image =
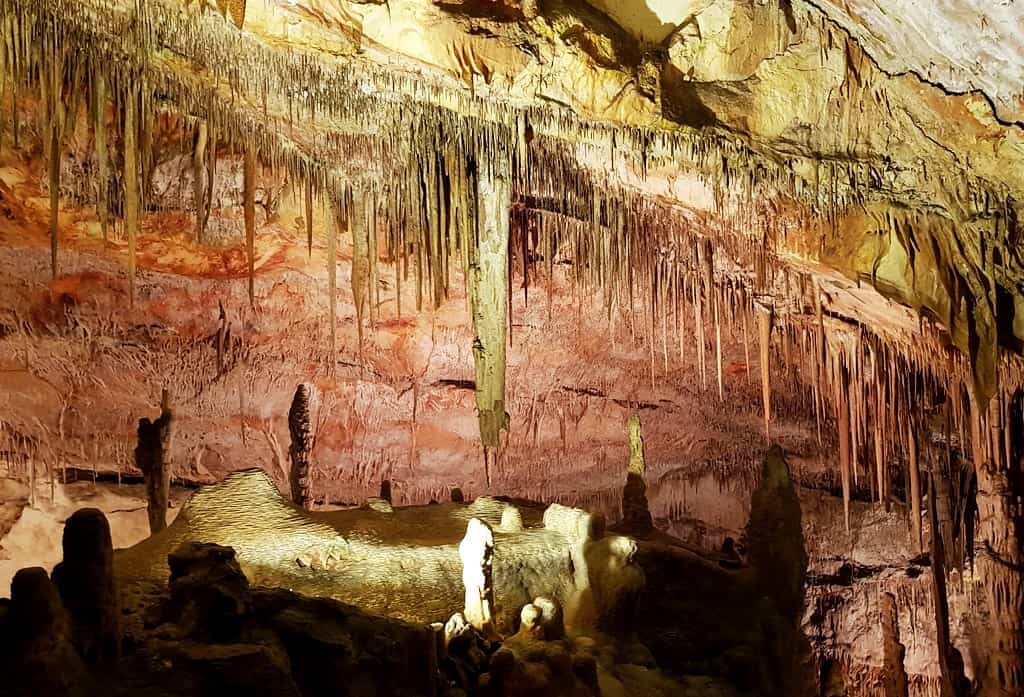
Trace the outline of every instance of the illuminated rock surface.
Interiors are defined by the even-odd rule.
[[[104,511],[114,548],[129,547],[176,515],[169,528],[115,557],[130,602],[166,593],[167,557],[188,541],[230,546],[249,582],[338,599],[405,622],[446,624],[466,608],[458,546],[474,517],[493,530],[494,618],[504,646],[469,631],[431,689],[519,694],[800,692],[869,695],[902,690],[896,636],[910,696],[949,694],[958,651],[981,696],[1006,697],[1024,691],[1024,519],[1022,515],[1024,267],[1019,251],[1024,215],[1024,11],[1019,2],[835,0],[147,0],[0,0],[0,475],[0,589],[21,569],[59,562],[64,521],[82,507]],[[245,690],[287,694],[334,689],[303,682],[280,643],[219,645],[208,652],[173,638],[198,688],[224,692],[217,670],[250,675]],[[552,640],[516,623],[544,616],[538,597],[560,606],[570,634]],[[106,578],[109,559],[84,547],[84,576]],[[631,420],[643,419],[642,462],[628,456]],[[679,684],[643,683],[650,656]],[[173,397],[173,431],[159,428],[163,390]],[[305,647],[321,658],[338,639],[321,636]],[[32,598],[49,592],[36,573]]]

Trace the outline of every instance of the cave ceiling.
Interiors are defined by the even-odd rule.
[[[980,397],[996,392],[1000,349],[1018,349],[1024,338],[1024,262],[1018,250],[1024,182],[1023,7],[1014,2],[918,2],[766,0],[433,0],[200,0],[148,3],[146,31],[132,31],[130,1],[3,0],[8,56],[17,63],[16,17],[60,22],[63,41],[88,47],[83,60],[121,66],[112,84],[141,80],[158,102],[257,145],[261,160],[315,181],[322,190],[348,185],[400,199],[399,173],[462,147],[501,151],[517,162],[516,200],[520,204],[614,229],[613,198],[630,210],[654,205],[662,228],[685,227],[720,244],[715,264],[735,273],[767,264],[818,278],[823,285],[838,275],[863,284],[935,321],[967,358]],[[907,328],[903,312],[865,312],[874,331]],[[752,290],[766,297],[779,294],[774,275],[757,272]],[[663,234],[644,248],[662,254],[672,238]],[[649,215],[625,227],[654,226]]]

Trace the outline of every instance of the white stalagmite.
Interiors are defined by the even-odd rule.
[[[466,534],[459,546],[459,553],[463,568],[462,575],[465,592],[464,614],[469,623],[486,636],[494,636],[492,562],[494,547],[494,540],[492,530],[488,525],[477,518],[471,518],[468,523]]]

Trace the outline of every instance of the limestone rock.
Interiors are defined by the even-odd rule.
[[[82,656],[89,663],[113,660],[118,656],[121,637],[120,624],[120,605],[113,574],[113,550],[109,524],[104,514],[96,508],[77,510],[65,523],[63,535],[63,561],[54,568],[53,581],[59,592],[70,619],[72,641]]]
[[[89,694],[92,685],[83,663],[72,645],[69,621],[56,587],[42,568],[34,567],[19,570],[12,580],[10,605],[0,629],[0,673],[3,677],[3,694],[15,697],[34,697],[38,695],[67,695],[71,697]]]
[[[471,518],[467,526],[466,534],[459,547],[459,552],[462,565],[462,577],[465,593],[464,613],[468,622],[489,637],[494,634],[493,614],[494,598],[492,571],[492,559],[494,551],[493,533],[488,525],[477,518]]]
[[[523,523],[522,516],[518,508],[513,505],[506,505],[502,511],[502,515],[500,524],[498,530],[504,533],[514,533],[523,531]]]
[[[573,541],[582,542],[600,538],[604,532],[604,521],[600,516],[578,509],[555,504],[551,504],[545,511],[543,517],[543,524],[545,528],[560,532]]]
[[[250,601],[249,583],[237,562],[233,549],[209,543],[190,543],[179,548],[168,556],[171,572],[169,584],[170,598],[164,609],[163,618],[179,626],[185,636],[205,640],[228,641],[239,635]]]

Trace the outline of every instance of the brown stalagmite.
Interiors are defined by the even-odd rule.
[[[155,421],[145,418],[139,419],[135,454],[136,467],[143,473],[147,492],[148,504],[148,515],[151,534],[155,534],[166,528],[166,513],[168,508],[171,467],[171,450],[174,432],[173,416],[170,409],[168,393],[166,389],[162,392],[161,407],[161,415]]]
[[[848,390],[849,390],[847,370],[845,366],[841,366],[838,380],[836,400],[837,418],[837,425],[840,449],[840,465],[845,531],[850,532],[850,520],[851,480],[850,470],[851,466],[851,417]]]
[[[923,550],[922,524],[921,517],[921,496],[918,439],[916,424],[912,416],[907,421],[907,433],[909,480],[909,490],[908,494],[910,507],[912,542],[918,552]]]
[[[883,643],[883,691],[884,697],[909,697],[909,683],[904,662],[906,650],[900,641],[899,623],[895,596],[891,593],[886,592],[880,598],[880,608]]]
[[[945,556],[942,538],[938,532],[940,528],[936,500],[935,474],[930,478],[929,495],[930,549],[931,558],[932,596],[936,627],[936,645],[940,670],[940,697],[954,697],[953,686],[949,659],[953,650],[950,639],[949,612],[945,572]]]
[[[313,501],[311,476],[312,452],[315,438],[314,425],[312,418],[313,404],[315,397],[315,386],[301,383],[297,388],[289,412],[288,421],[291,440],[290,449],[291,468],[289,474],[289,481],[292,500],[299,507],[308,509]]]
[[[760,367],[762,388],[763,410],[766,439],[770,439],[771,405],[771,393],[769,363],[770,359],[770,344],[772,328],[772,309],[759,305],[757,309],[759,332],[760,360]]]
[[[128,258],[129,298],[130,304],[134,306],[135,292],[136,258],[136,240],[139,217],[139,183],[136,115],[137,111],[137,95],[134,88],[129,88],[125,96],[124,117],[124,190],[125,229],[128,240]]]
[[[254,148],[250,146],[245,148],[243,177],[244,197],[243,203],[246,240],[247,267],[248,275],[248,293],[250,306],[255,306],[255,218],[256,154]]]

